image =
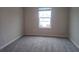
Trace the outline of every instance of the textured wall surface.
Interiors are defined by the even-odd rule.
[[[70,14],[70,38],[73,43],[79,48],[79,8],[71,8],[70,11],[71,11]]]
[[[0,47],[4,46],[5,45],[9,42],[15,39],[16,39],[17,36],[22,35],[23,31],[23,9],[21,8],[0,8]]]

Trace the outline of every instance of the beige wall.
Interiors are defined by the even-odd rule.
[[[79,48],[79,8],[73,7],[75,8],[71,8],[70,11],[71,11],[70,14],[70,38],[73,43]]]
[[[68,28],[69,22],[68,24],[69,21],[68,16],[69,16],[68,12],[68,8],[52,8],[52,21],[51,19],[52,28],[50,29],[40,29],[38,26],[38,20],[39,22],[38,15],[38,10],[39,9],[35,8],[31,7],[33,8],[24,8],[25,24],[25,35],[43,35],[52,36],[56,36],[67,37],[68,35]]]
[[[0,48],[4,46],[9,43],[15,39],[19,36],[23,35],[23,9],[21,8],[0,8]]]

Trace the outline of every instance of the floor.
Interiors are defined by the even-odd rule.
[[[76,46],[71,43],[68,39],[62,38],[48,37],[41,37],[29,36],[25,36],[17,40],[13,43],[1,50],[1,52],[78,52],[79,50]]]

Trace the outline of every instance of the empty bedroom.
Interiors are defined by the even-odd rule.
[[[0,7],[0,52],[79,52],[79,25],[78,27],[79,23],[79,8],[77,7]]]

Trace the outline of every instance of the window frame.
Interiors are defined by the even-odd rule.
[[[39,7],[38,14],[39,15],[39,12],[42,11],[50,11],[50,17],[48,16],[49,17],[45,16],[47,17],[41,17],[39,16],[39,28],[51,28],[51,20],[52,9],[50,8],[44,10],[42,9],[41,11]],[[49,24],[50,22],[49,26],[45,27],[41,26],[40,25],[41,22],[48,22],[48,21],[40,21],[40,19],[41,19],[45,18],[43,19],[47,18],[50,19],[49,22]]]

